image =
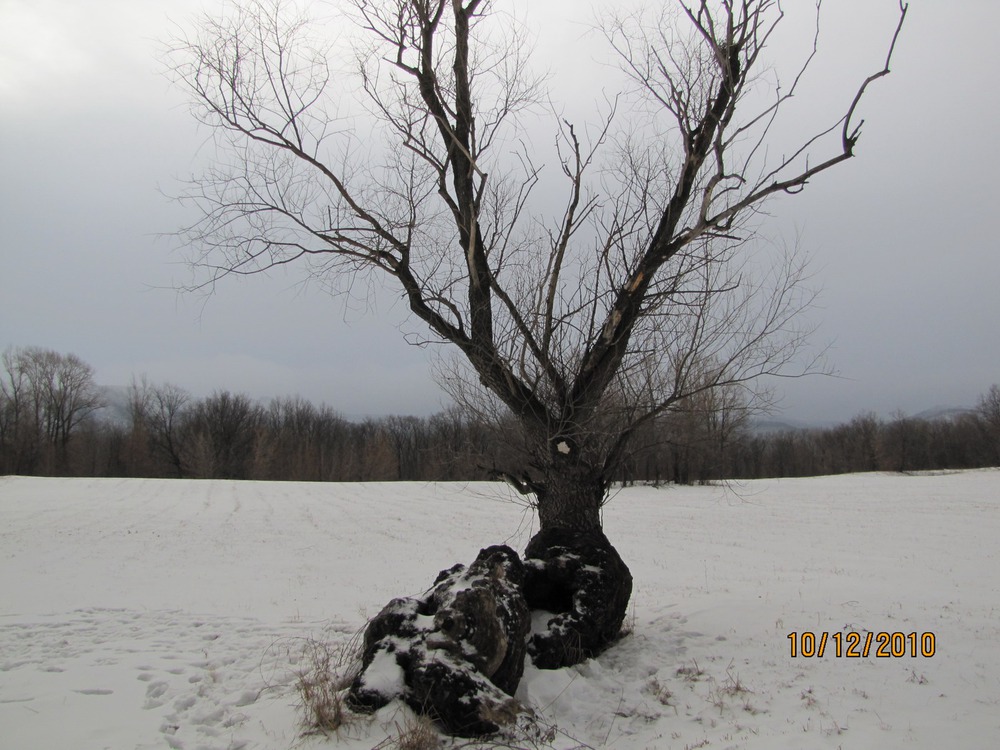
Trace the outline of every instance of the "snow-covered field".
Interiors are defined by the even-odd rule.
[[[726,487],[626,489],[606,508],[605,527],[635,576],[631,635],[596,660],[552,673],[527,668],[518,696],[547,724],[556,726],[555,747],[674,748],[996,748],[1000,731],[1000,469],[932,476],[867,475],[740,483]],[[0,484],[0,747],[6,750],[173,748],[265,749],[372,748],[407,722],[403,710],[387,710],[336,737],[302,737],[294,682],[312,638],[336,647],[345,644],[391,597],[422,592],[440,569],[473,559],[481,546],[504,541],[521,550],[533,531],[532,518],[494,485],[333,484],[2,478]],[[823,658],[792,657],[790,632],[828,636]],[[906,656],[875,657],[879,632],[919,635],[902,642]],[[876,633],[868,657],[836,656],[857,639],[861,649],[869,632]],[[930,646],[923,633],[934,633],[934,656],[910,656],[911,644]]]

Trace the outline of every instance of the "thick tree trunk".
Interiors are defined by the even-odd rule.
[[[605,482],[598,471],[581,462],[564,460],[555,462],[544,471],[541,487],[537,492],[537,505],[541,530],[557,529],[570,529],[584,531],[601,529],[600,509],[606,496]]]
[[[537,498],[541,530],[529,543],[525,551],[525,599],[532,610],[546,613],[543,627],[534,631],[529,639],[528,650],[536,666],[543,668],[557,668],[574,664],[599,653],[618,637],[626,614],[632,588],[632,578],[628,568],[601,528],[600,510],[608,490],[600,472],[579,461],[559,460],[547,473]]]

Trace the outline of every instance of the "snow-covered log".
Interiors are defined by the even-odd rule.
[[[393,599],[368,625],[363,639],[362,670],[349,689],[348,702],[354,710],[373,711],[399,698],[414,710],[431,716],[445,732],[460,736],[477,736],[491,733],[514,721],[521,708],[512,696],[522,676],[530,617],[523,593],[524,567],[516,552],[503,545],[483,549],[468,568],[460,564],[440,573],[431,589],[420,597]]]

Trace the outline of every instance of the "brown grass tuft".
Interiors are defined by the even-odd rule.
[[[343,647],[332,646],[312,639],[306,641],[303,656],[307,666],[299,672],[296,684],[300,699],[305,735],[337,733],[360,718],[345,705],[344,696],[353,676],[349,673],[350,655]]]

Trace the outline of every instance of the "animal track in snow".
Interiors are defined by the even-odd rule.
[[[300,655],[296,649],[308,627],[301,623],[273,626],[247,618],[191,616],[174,611],[89,610],[32,618],[30,622],[5,622],[0,625],[0,650],[5,658],[0,664],[8,684],[19,686],[16,693],[0,690],[0,705],[25,704],[42,718],[50,705],[71,706],[74,701],[80,701],[78,714],[98,733],[121,721],[111,714],[111,706],[127,700],[143,711],[132,721],[136,727],[121,746],[165,746],[178,750],[266,750],[265,746],[239,738],[240,727],[278,700],[289,717]],[[113,702],[99,699],[114,695]],[[82,737],[89,725],[80,727]]]

